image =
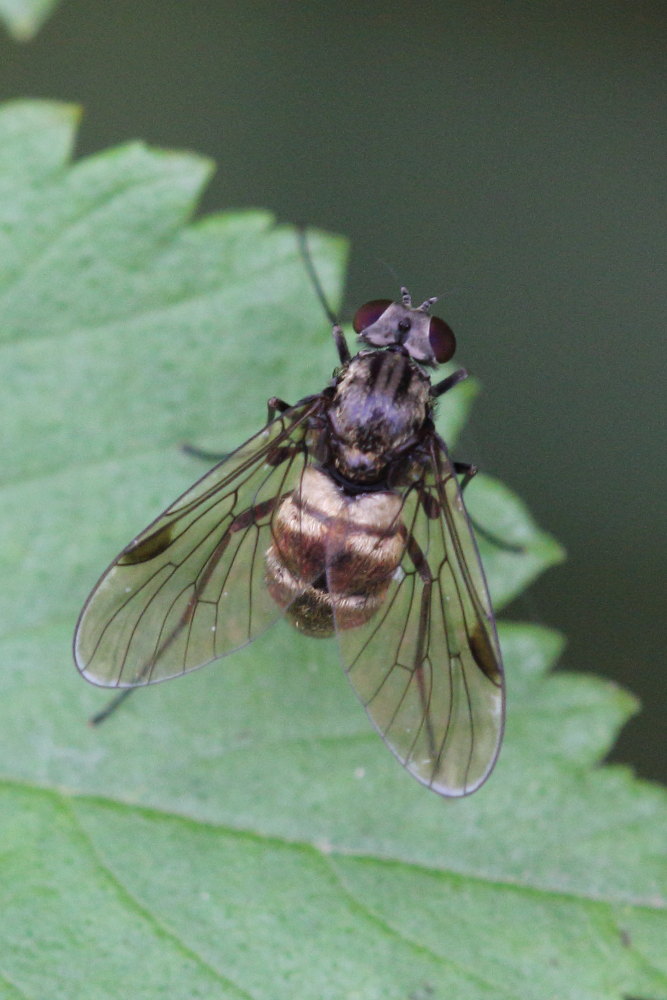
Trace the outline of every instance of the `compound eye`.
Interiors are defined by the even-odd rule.
[[[435,358],[438,363],[443,363],[450,360],[454,354],[456,349],[456,341],[454,333],[447,323],[438,317],[431,317],[429,327],[429,342]]]
[[[353,327],[356,333],[360,334],[376,322],[383,314],[392,303],[392,300],[373,300],[361,306],[356,312],[353,318]]]

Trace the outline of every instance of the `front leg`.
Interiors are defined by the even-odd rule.
[[[182,450],[187,454],[199,459],[209,462],[218,463],[228,458],[230,453],[222,453],[214,452],[198,448],[187,443],[182,445]],[[270,397],[267,401],[267,426],[272,422],[277,415],[285,412],[291,408],[292,405],[277,397]]]
[[[468,377],[468,371],[462,368],[456,371],[438,383],[431,386],[430,395],[435,398],[443,394]]]
[[[327,299],[316,271],[313,262],[308,246],[305,226],[301,223],[297,228],[297,236],[299,249],[303,259],[305,267],[317,297],[327,317],[332,325],[332,334],[341,364],[345,365],[352,358],[341,326]]]
[[[350,361],[351,355],[342,329],[338,322],[334,320],[332,327],[332,333],[341,364],[344,365]]]

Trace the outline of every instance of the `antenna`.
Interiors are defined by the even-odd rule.
[[[333,326],[340,326],[339,322],[327,299],[323,289],[318,275],[315,269],[308,243],[306,226],[300,223],[297,227],[297,237],[299,249],[305,265],[308,274],[318,299],[328,318]]]
[[[338,320],[326,297],[318,275],[314,266],[307,239],[306,225],[300,224],[296,226],[298,246],[307,272],[319,301],[325,313],[332,325],[332,333],[341,363],[346,364],[351,357],[342,329]]]

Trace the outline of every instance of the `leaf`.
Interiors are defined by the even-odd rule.
[[[226,451],[262,423],[269,394],[294,400],[323,386],[336,362],[329,331],[303,271],[292,230],[258,211],[191,219],[211,165],[196,157],[129,145],[69,165],[77,113],[63,106],[21,102],[0,106],[0,346],[3,372],[0,570],[1,748],[0,997],[99,998],[356,998],[576,1000],[667,996],[665,949],[665,797],[662,790],[635,780],[625,768],[598,766],[620,727],[637,706],[629,695],[593,677],[548,672],[561,650],[560,638],[544,628],[506,623],[500,631],[510,680],[506,745],[492,779],[471,799],[445,802],[411,782],[371,730],[339,667],[334,646],[303,639],[281,624],[252,646],[214,667],[139,693],[99,730],[84,724],[107,696],[81,681],[71,662],[70,641],[76,614],[96,576],[129,538],[202,472],[201,464],[178,449],[183,440]],[[488,550],[487,571],[499,602],[562,554],[505,488],[481,478],[469,486],[476,521],[522,551]],[[335,303],[345,252],[342,240],[312,234],[315,265]],[[459,426],[475,387],[442,406],[442,430]]]
[[[33,38],[42,25],[55,9],[60,0],[0,0],[0,15],[11,35],[18,41],[28,41]]]

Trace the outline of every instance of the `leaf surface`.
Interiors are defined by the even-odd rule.
[[[70,642],[77,611],[98,574],[127,541],[203,471],[179,446],[183,441],[227,451],[259,427],[272,394],[293,401],[324,386],[336,362],[327,324],[307,283],[292,230],[259,210],[192,220],[211,166],[200,158],[128,145],[73,164],[68,161],[78,116],[72,108],[17,101],[0,109],[0,350],[2,354],[0,512],[0,656],[2,660],[0,824],[0,997],[99,998],[412,998],[577,998],[665,997],[665,795],[622,768],[599,766],[620,727],[636,707],[631,697],[603,680],[550,670],[561,650],[561,638],[544,628],[505,623],[500,632],[509,677],[507,740],[492,779],[470,799],[445,802],[410,780],[372,732],[339,667],[334,645],[301,638],[281,624],[236,656],[180,680],[139,692],[99,730],[84,723],[108,696],[81,681],[71,662]],[[469,505],[476,521],[521,552],[480,542],[497,607],[563,554],[503,485],[481,476],[469,486]],[[346,251],[341,239],[312,234],[315,266],[335,304]],[[451,443],[476,389],[460,386],[442,407],[438,425]]]
[[[18,41],[29,41],[38,31],[42,25],[55,9],[60,0],[0,0],[0,17],[4,22],[11,35]]]

